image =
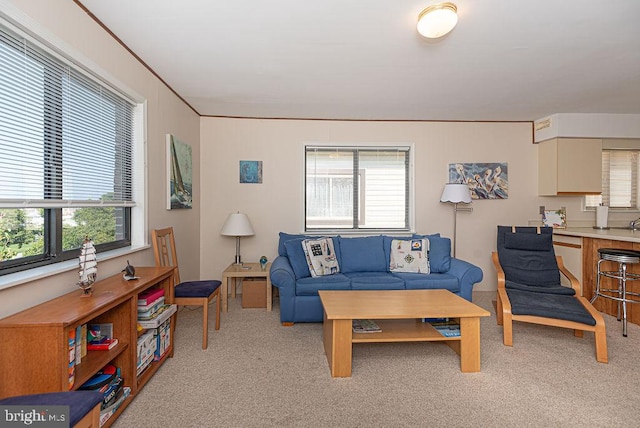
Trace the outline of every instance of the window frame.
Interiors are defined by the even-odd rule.
[[[116,218],[123,218],[124,224],[117,223],[116,227],[123,235],[122,239],[96,244],[99,260],[126,254],[146,248],[146,174],[146,102],[143,98],[101,69],[94,65],[91,61],[48,33],[46,29],[30,22],[24,23],[21,16],[16,16],[9,9],[0,15],[0,26],[7,31],[25,39],[37,49],[44,51],[50,58],[61,63],[83,78],[96,83],[112,92],[116,97],[127,101],[131,106],[131,129],[126,130],[130,133],[131,144],[130,151],[131,156],[129,173],[133,203],[127,204],[97,202],[72,206],[76,208],[103,208],[110,206],[121,211],[121,214],[115,213]],[[62,251],[62,215],[64,202],[49,204],[45,201],[43,206],[36,205],[4,207],[8,209],[31,208],[40,208],[44,210],[43,227],[45,244],[43,254],[0,262],[0,275],[5,283],[0,289],[2,289],[55,273],[77,268],[77,263],[70,261],[78,256],[78,249]]]
[[[303,208],[301,214],[301,230],[305,233],[320,233],[328,235],[347,234],[359,234],[368,235],[378,233],[387,233],[406,234],[414,232],[415,205],[414,190],[414,169],[415,147],[414,143],[365,143],[361,144],[321,143],[304,143],[301,150],[302,164],[302,179],[301,194]],[[323,150],[329,150],[333,149],[345,151],[350,150],[358,151],[397,150],[406,151],[407,155],[405,173],[405,187],[406,191],[405,212],[405,227],[400,228],[390,227],[367,228],[363,227],[347,228],[342,227],[330,228],[316,228],[307,226],[307,148],[317,148]],[[364,222],[364,210],[354,207],[354,216],[360,216],[356,227]],[[360,194],[357,199],[360,207],[364,206],[364,195]],[[358,166],[357,178],[365,172]],[[364,181],[358,185],[363,190],[368,184]]]

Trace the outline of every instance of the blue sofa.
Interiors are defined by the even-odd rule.
[[[280,309],[280,321],[285,325],[290,325],[296,322],[323,322],[323,310],[317,290],[391,290],[414,289],[447,289],[471,302],[473,285],[483,280],[483,273],[480,268],[465,261],[450,256],[451,243],[449,239],[436,234],[430,235],[415,235],[411,237],[394,237],[384,235],[348,238],[338,236],[332,238],[336,257],[341,271],[331,275],[312,277],[310,273],[302,246],[302,240],[318,236],[296,235],[280,232],[278,256],[271,265],[270,274],[271,283],[279,289]],[[391,243],[393,239],[415,239],[424,238],[429,240],[430,251],[428,256],[431,274],[416,273],[390,272]]]

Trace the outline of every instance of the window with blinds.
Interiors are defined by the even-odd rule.
[[[408,231],[410,227],[410,147],[344,147],[306,146],[305,151],[305,231],[326,230],[393,230]]]
[[[602,149],[602,195],[588,195],[585,199],[585,204],[587,208],[593,208],[601,204],[608,206],[612,209],[625,209],[638,210],[638,182],[639,176],[638,172],[639,165],[638,158],[640,151],[634,150]]]
[[[132,197],[132,157],[134,104],[101,82],[36,42],[0,26],[0,183],[0,275],[75,257],[85,237],[92,239],[98,251],[130,245],[130,210],[135,204]]]

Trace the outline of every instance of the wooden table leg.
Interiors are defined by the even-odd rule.
[[[469,318],[460,318],[461,339],[460,342],[460,357],[461,371],[466,373],[471,372],[480,372],[480,317],[471,317]]]
[[[352,371],[352,320],[328,320],[325,312],[323,326],[323,339],[325,351],[330,369],[332,377],[351,377]]]
[[[267,295],[266,310],[268,311],[272,311],[272,286],[269,275],[266,278]]]
[[[224,312],[228,312],[228,284],[229,278],[225,275],[223,275],[221,287],[221,295],[222,311]]]

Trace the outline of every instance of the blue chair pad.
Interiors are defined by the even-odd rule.
[[[102,393],[98,391],[86,391],[70,391],[27,395],[12,397],[0,400],[0,404],[5,405],[32,406],[69,406],[70,427],[76,424],[99,403],[101,403],[104,397]]]
[[[221,285],[221,281],[217,280],[204,280],[200,281],[194,281],[182,282],[175,287],[175,298],[196,298],[200,297],[203,298],[211,296]]]
[[[591,315],[576,297],[568,295],[531,292],[514,289],[506,289],[507,294],[511,304],[512,314],[517,315],[528,315],[567,320],[594,326],[596,323],[594,319]]]

